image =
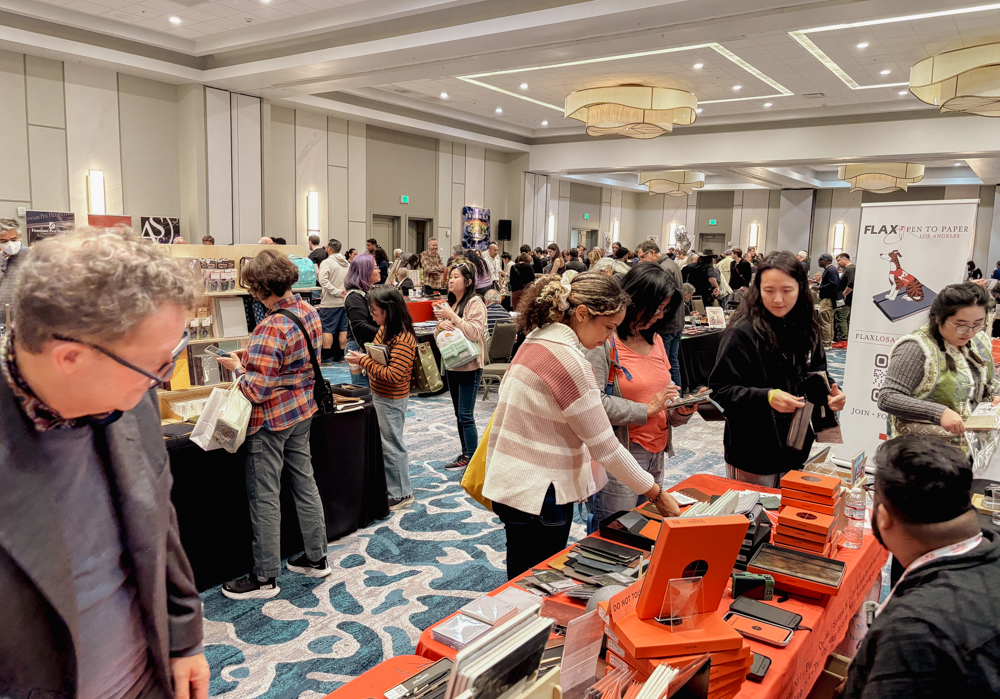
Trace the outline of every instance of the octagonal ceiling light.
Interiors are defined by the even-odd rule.
[[[680,197],[689,195],[696,189],[704,188],[705,182],[705,173],[692,171],[678,170],[674,171],[639,172],[638,183],[647,186],[650,195],[661,194]]]
[[[622,85],[584,89],[566,96],[564,110],[565,117],[583,121],[587,126],[587,133],[592,136],[598,136],[618,134],[641,139],[654,138],[672,130],[674,125],[691,125],[696,119],[697,98],[692,92],[671,88],[663,88],[638,85]]]
[[[991,117],[1000,117],[1000,42],[949,51],[920,61],[912,66],[910,72],[910,91],[923,102],[940,107],[940,112],[961,112]]]
[[[838,168],[838,178],[851,184],[851,192],[858,191],[867,191],[875,193],[887,193],[898,190],[907,190],[908,185],[916,183],[923,179],[925,167],[923,164],[900,163],[868,163],[843,165]]]

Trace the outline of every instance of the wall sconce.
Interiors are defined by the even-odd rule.
[[[618,220],[613,220],[613,233],[612,242],[619,242],[620,229],[620,225]]]
[[[760,227],[758,223],[751,223],[749,226],[749,247],[758,247],[759,233]]]
[[[104,173],[100,170],[89,170],[87,179],[88,197],[88,213],[96,215],[106,215],[106,205],[104,179]]]
[[[834,226],[833,237],[833,243],[832,248],[834,257],[842,253],[844,249],[844,242],[846,225],[842,223],[838,223]]]
[[[312,191],[307,193],[307,234],[320,234],[319,211],[319,197],[318,192]]]
[[[547,242],[551,243],[555,241],[555,214],[550,213],[548,217],[547,236]]]
[[[669,225],[668,247],[676,247],[676,230],[678,225],[676,221],[671,221]]]

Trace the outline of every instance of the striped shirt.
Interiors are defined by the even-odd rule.
[[[247,435],[256,433],[262,427],[272,431],[284,430],[312,416],[317,408],[313,395],[315,378],[305,337],[293,321],[276,311],[286,309],[297,315],[307,330],[318,357],[322,347],[322,327],[318,312],[296,294],[292,299],[278,301],[262,322],[255,328],[246,351],[245,372],[241,385],[244,393],[254,405]]]
[[[417,348],[416,341],[412,333],[404,331],[396,335],[388,344],[389,352],[389,363],[385,367],[368,356],[362,358],[360,365],[368,375],[372,391],[385,398],[396,399],[407,397],[410,393],[411,379]],[[383,344],[384,326],[379,328],[375,338],[375,344]]]
[[[626,448],[616,438],[604,408],[592,365],[587,361],[576,333],[565,324],[553,323],[530,333],[516,355],[502,383],[488,443],[486,472],[483,494],[489,499],[530,514],[539,514],[548,485],[554,484],[557,505],[585,500],[607,482],[602,466],[635,493],[645,493],[654,485],[653,477],[639,466]]]

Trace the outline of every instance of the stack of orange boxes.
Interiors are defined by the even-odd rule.
[[[777,528],[772,539],[775,545],[807,553],[829,557],[836,553],[836,542],[843,516],[841,492],[842,482],[840,478],[799,471],[791,471],[781,479],[781,505]]]

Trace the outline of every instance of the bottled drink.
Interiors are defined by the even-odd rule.
[[[844,547],[850,549],[857,549],[861,547],[865,525],[866,513],[866,504],[865,491],[858,485],[850,491],[846,497],[845,506]]]

